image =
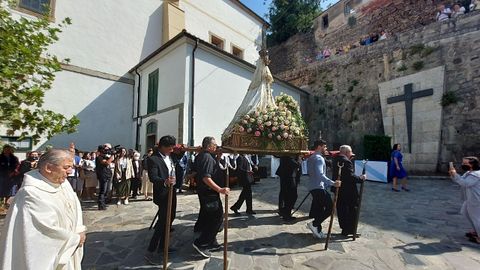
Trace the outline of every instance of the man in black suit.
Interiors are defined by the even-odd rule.
[[[296,176],[298,175],[298,171],[300,167],[300,163],[294,157],[288,156],[281,156],[280,159],[280,164],[275,174],[280,177],[280,182],[279,207],[279,213],[282,218],[286,221],[291,221],[295,219],[292,215],[291,212],[298,197],[297,192],[297,185]]]
[[[236,203],[230,208],[236,215],[241,215],[238,211],[241,207],[244,201],[246,202],[246,214],[251,215],[257,214],[253,211],[252,202],[252,190],[251,186],[253,182],[253,176],[252,167],[249,161],[244,154],[240,154],[237,159],[237,174],[239,182],[242,187],[242,191]]]
[[[354,167],[351,160],[354,155],[350,146],[348,145],[344,145],[340,146],[340,153],[333,159],[333,172],[332,179],[338,179],[338,172],[339,168],[338,165],[342,166],[343,163],[341,174],[341,187],[340,185],[337,206],[337,213],[340,226],[342,230],[342,235],[347,236],[354,233],[355,219],[358,206],[358,192],[356,184],[362,182],[366,179],[366,175],[358,176],[354,174]]]
[[[165,235],[165,229],[167,216],[168,198],[168,186],[175,184],[175,172],[173,163],[170,156],[176,143],[175,137],[169,135],[161,137],[158,147],[152,156],[147,161],[149,178],[153,185],[153,202],[159,207],[158,214],[158,219],[155,225],[154,233],[149,244],[147,253],[145,257],[148,262],[155,264],[159,263],[160,257],[164,249]],[[171,215],[171,223],[167,225],[170,226],[175,218],[176,208],[176,193],[173,191]],[[171,248],[168,250],[173,253],[174,249]],[[156,250],[159,254],[154,254]]]

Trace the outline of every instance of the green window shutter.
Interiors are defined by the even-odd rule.
[[[158,88],[158,76],[159,74],[158,69],[153,72],[149,74],[148,87],[148,93],[147,110],[147,114],[150,113],[157,111]]]

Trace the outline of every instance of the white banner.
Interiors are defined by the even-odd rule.
[[[388,162],[380,161],[368,161],[365,167],[366,171],[367,179],[368,180],[387,183]],[[363,164],[361,160],[355,160],[355,174],[357,175],[361,175],[363,167]]]

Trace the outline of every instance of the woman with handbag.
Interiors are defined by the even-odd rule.
[[[254,180],[253,175],[252,167],[250,163],[243,153],[237,159],[237,175],[239,179],[239,182],[242,187],[242,191],[239,197],[237,202],[230,208],[236,215],[241,215],[238,211],[241,207],[244,201],[246,202],[246,214],[251,215],[257,214],[253,211],[252,204],[252,191],[251,186]]]

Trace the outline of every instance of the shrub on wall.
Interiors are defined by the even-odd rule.
[[[364,135],[364,155],[366,159],[378,161],[390,161],[391,143],[391,137],[382,135]]]

